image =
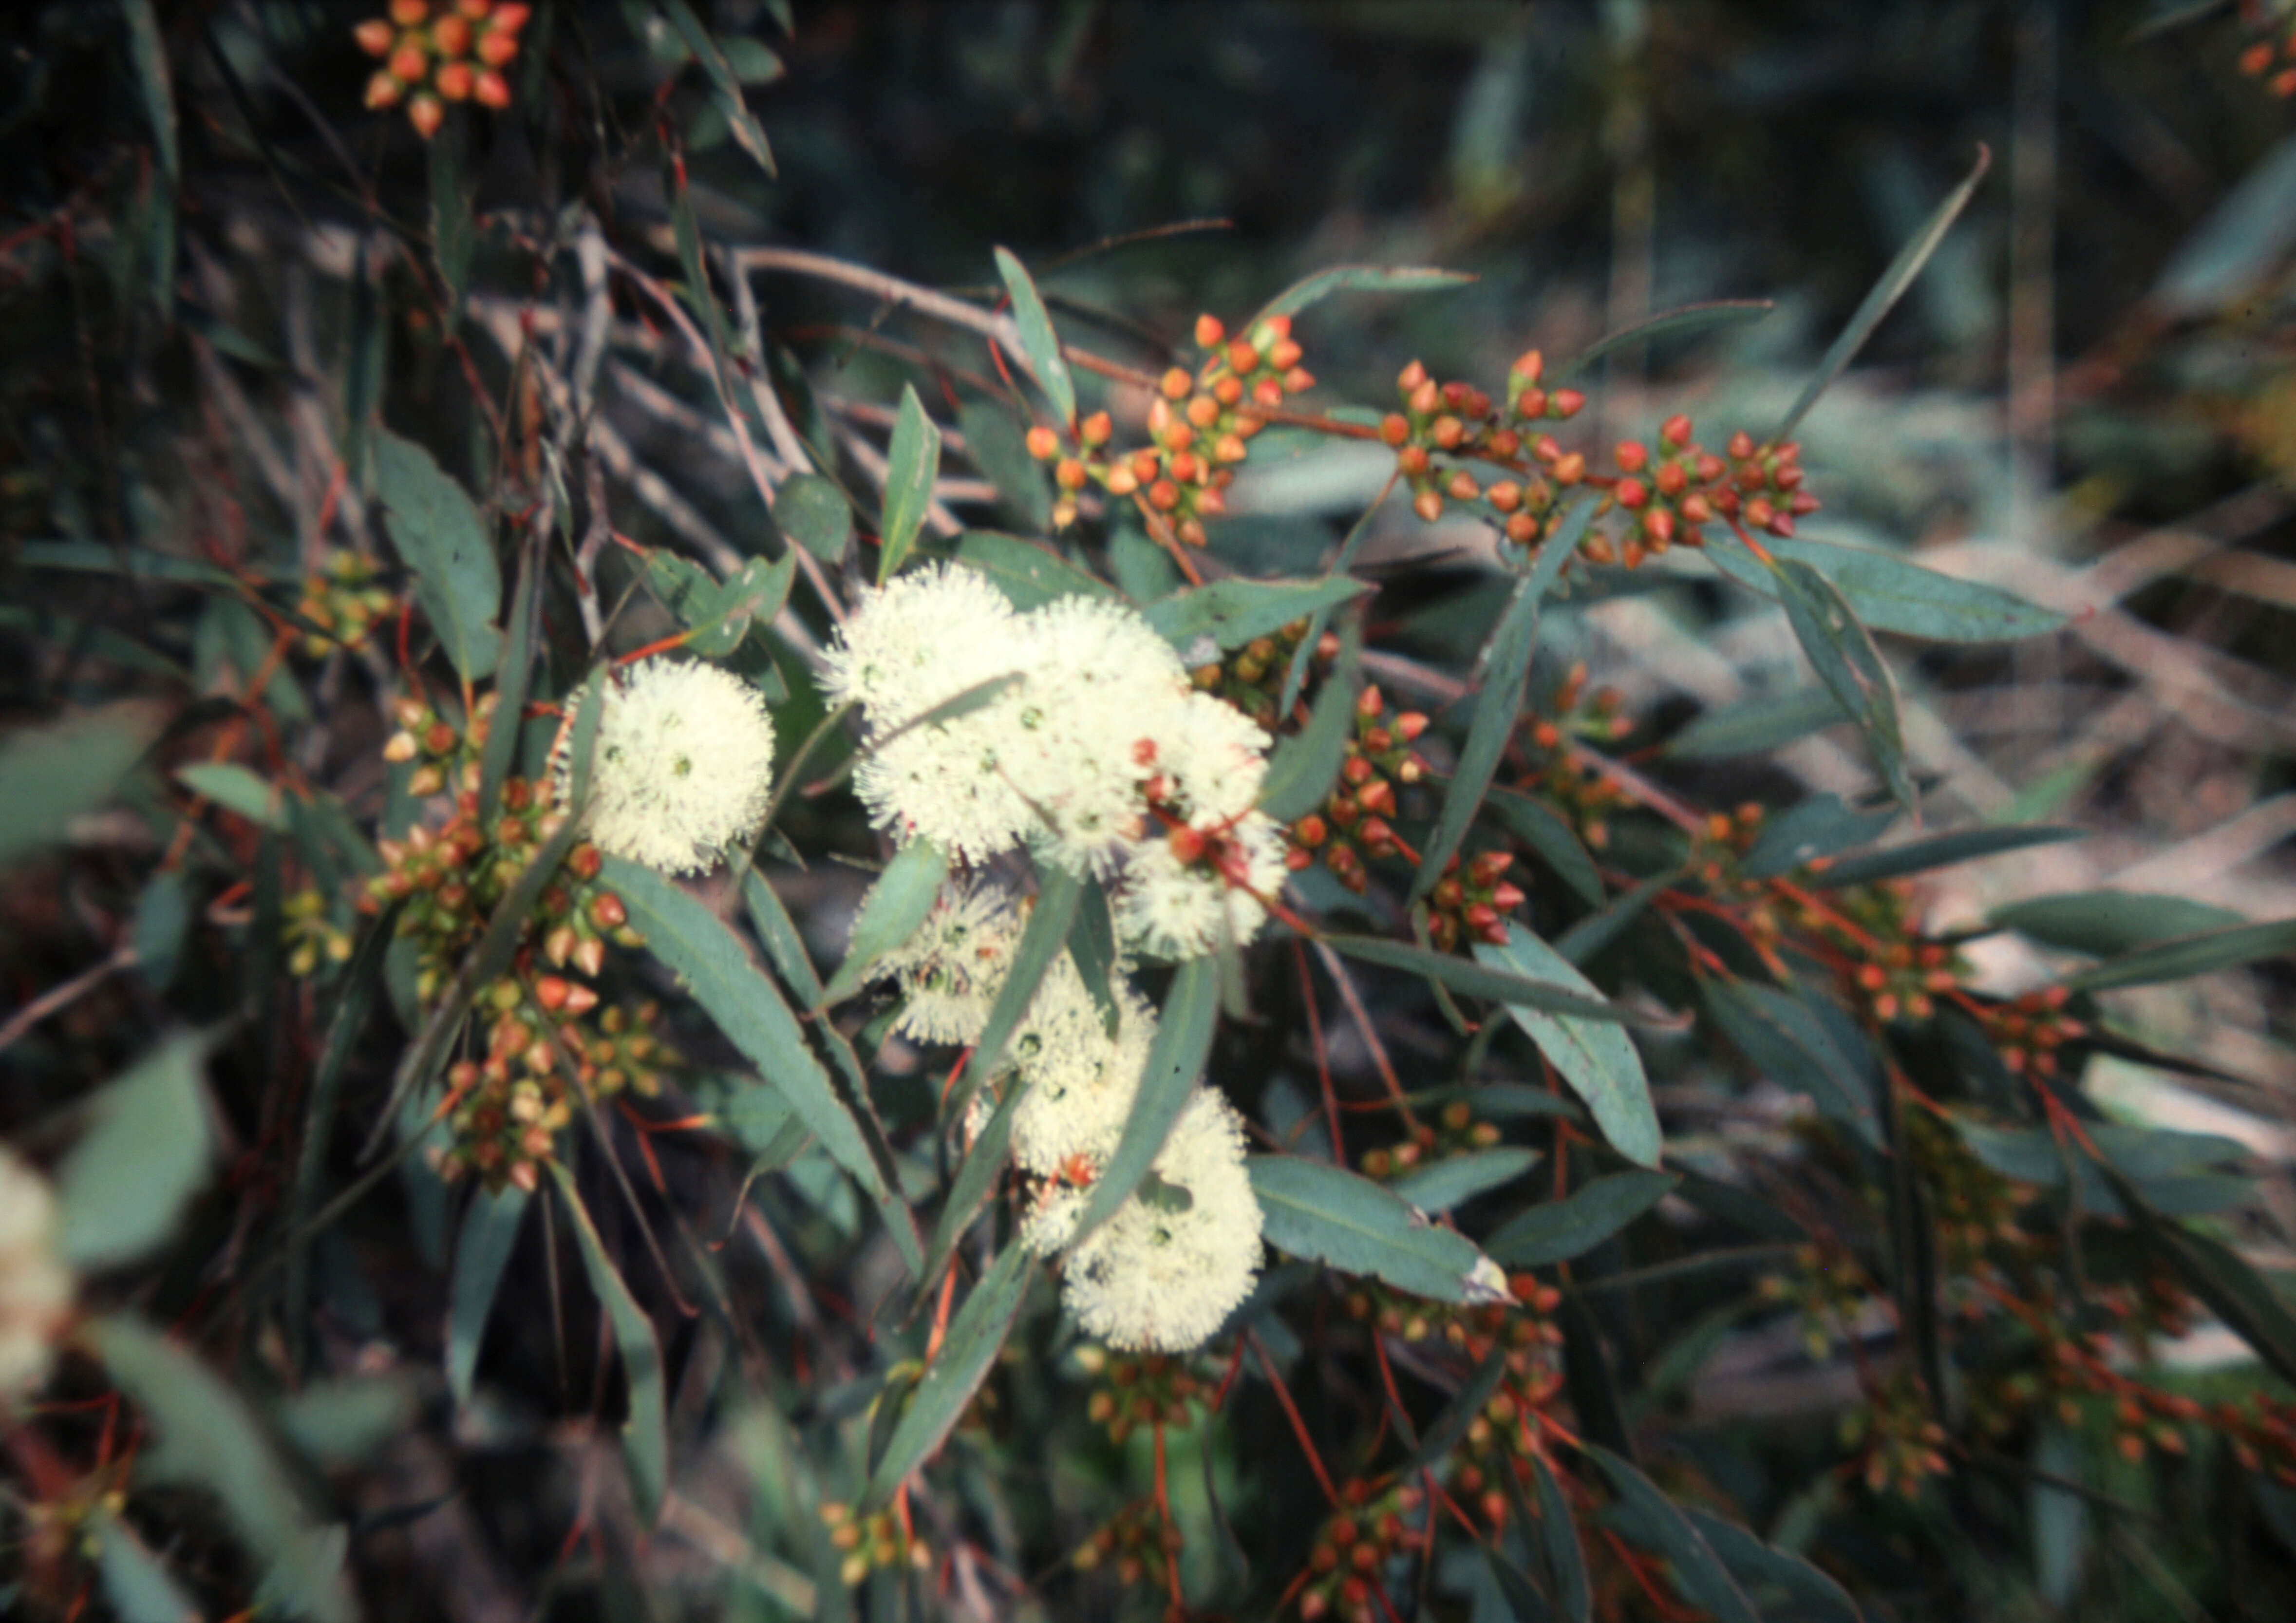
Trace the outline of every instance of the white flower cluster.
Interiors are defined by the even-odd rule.
[[[1070,1245],[1078,1217],[1130,1114],[1158,1020],[1118,970],[1109,988],[1119,1016],[1113,1037],[1075,963],[1064,951],[1052,964],[1007,1047],[1015,1070],[1005,1085],[1027,1089],[1013,1115],[1012,1155],[1033,1192],[1021,1240],[1042,1255],[1063,1252],[1064,1299],[1087,1332],[1119,1348],[1182,1352],[1208,1339],[1250,1291],[1261,1260],[1261,1213],[1245,1170],[1242,1122],[1221,1093],[1199,1086],[1153,1164],[1152,1179],[1079,1245]],[[976,1042],[1009,968],[1021,924],[1008,900],[992,887],[953,886],[915,937],[881,963],[906,996],[895,1029],[920,1041],[960,1044]]]
[[[924,837],[972,864],[1026,843],[1045,862],[1111,881],[1128,945],[1163,958],[1197,957],[1229,936],[1241,945],[1255,935],[1286,875],[1280,828],[1254,807],[1266,768],[1267,734],[1232,706],[1193,689],[1176,652],[1132,610],[1076,596],[1021,614],[980,574],[946,564],[902,577],[862,602],[830,653],[825,684],[832,699],[861,705],[871,750],[857,773],[857,789],[880,823],[901,840]],[[920,718],[970,694],[977,701],[930,722]]]
[[[53,1343],[69,1315],[73,1291],[72,1277],[55,1254],[57,1212],[48,1183],[8,1150],[0,1147],[0,1410],[42,1382],[52,1361]]]
[[[594,748],[585,832],[601,850],[670,873],[699,873],[756,834],[770,799],[775,733],[763,697],[750,683],[712,664],[654,657],[607,678]],[[571,725],[562,731],[554,766],[561,804],[571,798]],[[578,717],[585,689],[569,698],[568,717]]]

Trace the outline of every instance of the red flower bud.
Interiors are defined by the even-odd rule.
[[[1194,339],[1200,348],[1209,350],[1219,345],[1225,335],[1224,325],[1215,317],[1207,312],[1197,318],[1194,328]]]

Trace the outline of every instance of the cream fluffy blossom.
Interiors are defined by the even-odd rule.
[[[978,1039],[1011,958],[1021,928],[1008,896],[994,887],[963,883],[944,889],[923,923],[906,942],[883,955],[875,967],[876,977],[896,979],[904,1001],[893,1029],[918,1043],[964,1045]]]
[[[1193,1348],[1215,1333],[1252,1288],[1261,1259],[1262,1215],[1245,1168],[1243,1124],[1224,1095],[1206,1087],[1193,1094],[1152,1166],[1157,1186],[1133,1195],[1100,1227],[1066,1252],[1062,1272],[1064,1301],[1086,1332],[1120,1349],[1174,1352]],[[1065,1247],[1086,1198],[1083,1189],[1060,1188],[1023,1229],[1023,1242],[1042,1252]]]
[[[655,658],[618,673],[607,681],[594,750],[584,831],[600,849],[669,873],[699,873],[756,834],[770,800],[775,733],[763,697],[751,684],[717,666]],[[570,728],[559,750],[555,774],[562,802],[571,795]],[[567,706],[569,715],[578,715],[579,693]]]
[[[73,1290],[72,1278],[55,1254],[56,1209],[47,1181],[8,1151],[0,1147],[0,1409],[39,1385],[45,1378],[53,1356],[53,1345],[69,1315]]]
[[[1279,831],[1252,809],[1265,776],[1268,735],[1230,704],[1193,690],[1177,652],[1137,612],[1119,604],[1070,595],[1022,615],[980,574],[943,564],[901,578],[859,605],[828,656],[828,693],[865,709],[869,747],[856,783],[879,824],[902,840],[929,837],[964,862],[978,864],[1025,843],[1044,862],[1109,881],[1131,947],[1162,956],[1198,956],[1226,939],[1250,940],[1285,877]],[[1002,676],[1008,684],[962,714],[918,726],[920,716]],[[1194,830],[1188,862],[1169,847],[1175,828]]]

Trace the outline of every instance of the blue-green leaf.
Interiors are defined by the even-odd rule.
[[[1389,1184],[1393,1192],[1413,1207],[1431,1214],[1444,1213],[1529,1171],[1540,1159],[1536,1152],[1518,1146],[1497,1146],[1454,1155],[1418,1168]]]
[[[1473,275],[1427,267],[1360,266],[1340,266],[1316,273],[1291,286],[1265,307],[1240,331],[1248,334],[1259,322],[1272,316],[1294,315],[1332,294],[1343,291],[1385,293],[1411,293],[1442,291],[1474,283],[1477,279]]]
[[[1938,573],[1892,553],[1803,537],[1767,539],[1764,545],[1775,557],[1807,563],[1833,582],[1859,619],[1871,628],[1932,641],[1978,643],[2010,641],[2052,633],[2066,624],[2066,615],[2039,607],[2001,588]],[[1705,554],[1716,570],[1740,584],[1769,597],[1779,594],[1765,567],[1738,546],[1717,546]]]
[[[712,98],[739,145],[756,161],[769,179],[777,177],[776,165],[762,127],[747,108],[742,93],[742,78],[685,0],[661,0],[665,12],[709,78]],[[750,56],[765,48],[758,45]]]
[[[1001,1252],[953,1318],[940,1348],[911,1395],[871,1479],[863,1502],[869,1506],[883,1504],[909,1475],[931,1457],[957,1422],[1004,1345],[1035,1275],[1035,1258],[1016,1241]]]
[[[499,1193],[476,1192],[463,1217],[455,1245],[447,1325],[446,1362],[450,1390],[458,1408],[468,1405],[487,1324],[502,1278],[512,1256],[529,1194],[514,1184],[506,1184]]]
[[[1133,1104],[1116,1146],[1095,1182],[1073,1233],[1071,1244],[1080,1242],[1128,1199],[1149,1172],[1171,1128],[1187,1104],[1210,1053],[1219,1006],[1218,959],[1207,955],[1185,961],[1175,974],[1143,1066]]]
[[[492,675],[500,653],[502,636],[495,623],[500,609],[500,570],[490,533],[463,487],[445,473],[425,448],[382,430],[376,430],[374,449],[375,488],[386,512],[390,536],[406,564],[416,576],[415,597],[456,670],[467,683]]]
[[[913,385],[905,385],[888,453],[877,578],[880,586],[890,578],[907,560],[930,505],[939,471],[941,440],[940,431],[926,414]]]
[[[1713,978],[1703,982],[1702,996],[1708,1013],[1726,1037],[1772,1082],[1809,1095],[1826,1117],[1847,1124],[1867,1145],[1880,1150],[1883,1141],[1875,1102],[1860,1066],[1840,1050],[1831,1033],[1808,1004],[1790,992],[1750,981]]]
[[[1071,594],[1114,602],[1118,594],[1114,588],[1084,570],[1057,557],[1046,545],[994,531],[968,530],[959,537],[955,561],[987,574],[1018,610],[1029,611]]]
[[[1072,429],[1076,421],[1076,390],[1048,313],[1028,271],[1015,256],[1001,246],[993,250],[997,269],[1009,295],[1022,348],[1030,368],[1049,399],[1061,423]]]
[[[1454,1231],[1431,1225],[1390,1190],[1341,1168],[1298,1157],[1265,1155],[1249,1158],[1248,1169],[1263,1213],[1266,1241],[1279,1250],[1353,1274],[1374,1275],[1411,1294],[1454,1303],[1489,1302],[1503,1286],[1504,1275],[1472,1242]]]
[[[1813,567],[1795,558],[1780,558],[1770,569],[1793,632],[1820,678],[1866,734],[1879,769],[1895,799],[1910,809],[1916,803],[1905,758],[1905,744],[1894,680],[1866,630],[1837,588]]]
[[[917,839],[898,851],[864,901],[853,930],[848,955],[817,1001],[821,1007],[840,1002],[860,988],[876,961],[909,940],[931,913],[950,869],[947,853],[930,840]]]
[[[1152,627],[1176,647],[1186,651],[1201,638],[1209,637],[1222,649],[1236,648],[1320,610],[1333,607],[1371,589],[1366,584],[1346,577],[1306,580],[1256,580],[1235,577],[1175,594],[1146,606],[1142,612]]]
[[[97,1093],[87,1106],[91,1124],[58,1168],[59,1250],[65,1260],[80,1271],[96,1271],[135,1260],[174,1235],[183,1209],[209,1173],[214,1150],[201,1078],[209,1039],[188,1034],[168,1038]]]
[[[1629,1160],[1652,1168],[1658,1165],[1661,1135],[1639,1054],[1620,1028],[1570,1014],[1552,1013],[1528,1003],[1510,1002],[1507,1011],[1587,1107],[1608,1142]],[[1548,946],[1518,926],[1510,923],[1506,945],[1476,944],[1477,960],[1584,998],[1599,998],[1596,988]]]
[[[105,803],[160,732],[160,714],[155,708],[124,704],[68,717],[44,727],[18,729],[0,742],[0,866],[62,839],[71,820]]]
[[[1564,1200],[1536,1205],[1518,1214],[1485,1240],[1484,1250],[1505,1266],[1519,1268],[1540,1266],[1578,1257],[1618,1233],[1650,1209],[1680,1181],[1670,1174],[1636,1170],[1598,1176]]]
[[[853,512],[842,492],[831,481],[815,473],[791,475],[776,491],[772,515],[783,532],[824,562],[834,565],[841,561],[853,532]]]
[[[554,1161],[550,1168],[559,1187],[592,1286],[608,1316],[625,1371],[628,1413],[620,1429],[633,1498],[644,1527],[650,1528],[660,1516],[668,1490],[668,1453],[666,1385],[659,1340],[653,1326],[607,1253],[568,1169]]]

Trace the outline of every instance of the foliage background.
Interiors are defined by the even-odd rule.
[[[1150,366],[1203,308],[1239,316],[1307,271],[1338,262],[1443,264],[1480,278],[1444,296],[1328,306],[1309,324],[1308,358],[1329,397],[1382,405],[1396,367],[1495,381],[1531,345],[1551,356],[1658,310],[1719,296],[1778,301],[1762,323],[1612,359],[1592,406],[1606,439],[1683,408],[1709,422],[1767,421],[1980,141],[1997,156],[1961,226],[1857,368],[1808,419],[1806,456],[1828,504],[1824,533],[1919,554],[2079,617],[2061,633],[2007,647],[1897,646],[1917,767],[1937,825],[2048,818],[2091,837],[1938,875],[1929,916],[1942,928],[2027,898],[2096,887],[2171,892],[2259,921],[2296,914],[2296,563],[2286,480],[2296,471],[2288,258],[2296,166],[2286,107],[2235,70],[2243,37],[2226,13],[2137,38],[2137,6],[1913,2],[1875,14],[1839,5],[1401,4],[796,4],[792,34],[769,5],[710,8],[718,35],[771,44],[787,72],[749,97],[780,169],[770,183],[642,6],[556,7],[547,88],[529,68],[516,112],[455,131],[479,223],[467,271],[473,300],[442,343],[432,264],[434,157],[398,118],[359,110],[358,7],[227,4],[151,9],[171,69],[174,183],[124,20],[141,8],[45,4],[0,19],[0,697],[12,720],[138,695],[168,765],[202,757],[261,632],[168,579],[32,568],[25,545],[133,545],[288,573],[329,497],[327,471],[368,414],[485,469],[534,456],[541,412],[512,386],[526,251],[577,203],[621,252],[676,276],[657,118],[679,134],[705,238],[832,253],[934,287],[989,291],[991,243],[1013,250],[1057,297],[1063,329]],[[390,1180],[311,1246],[313,1319],[284,1317],[263,1256],[278,1241],[298,1114],[332,996],[283,980],[251,922],[279,903],[247,824],[213,824],[197,846],[172,973],[112,964],[123,946],[159,939],[146,885],[176,826],[167,778],[145,773],[67,845],[0,880],[0,1130],[46,1154],[61,1115],[168,1033],[241,1017],[208,1057],[219,1175],[159,1264],[100,1293],[198,1342],[248,1390],[276,1397],[310,1374],[389,1373],[316,1410],[318,1439],[294,1470],[348,1522],[352,1584],[370,1616],[767,1615],[823,1556],[813,1501],[859,1487],[839,1422],[863,1412],[895,1354],[862,1332],[893,1262],[832,1178],[760,1196],[776,1243],[721,1255],[727,1296],[755,1307],[745,1335],[689,1318],[644,1266],[627,1271],[662,1334],[681,1498],[697,1508],[643,1538],[624,1499],[613,1422],[623,1412],[607,1331],[558,1241],[529,1227],[480,1361],[480,1402],[450,1403],[428,1373],[440,1365],[449,1255],[443,1205],[418,1179]],[[2223,1474],[2120,1473],[2079,1554],[2039,1549],[2029,1485],[1967,1484],[1824,1525],[1874,1586],[1875,1616],[2282,1616],[2289,1549]],[[2256,1157],[2238,1234],[2267,1264],[2285,1255],[2290,970],[2286,962],[2138,991],[2122,1029],[2226,1074],[2173,1084],[2154,1070],[2092,1060],[2088,1085],[2117,1110],[2168,1127],[2232,1134]],[[1702,1439],[1686,1474],[1771,1535],[1835,1455],[1848,1396],[1792,1364],[1792,1337],[1735,1336],[1677,1390],[1658,1383],[1675,1331],[1712,1303],[1674,1294],[1608,1324],[1629,1394]],[[1549,617],[1540,670],[1576,659],[1621,695],[1637,747],[1808,680],[1784,620],[1744,595],[1691,582],[1606,592]],[[617,525],[714,563],[749,552],[761,516],[705,388],[640,363],[659,322],[623,304],[631,344],[606,364]],[[1143,1467],[1078,1422],[1084,1383],[1041,1324],[1035,1366],[966,1459],[1001,1481],[1039,1555],[1082,1537],[1080,1482],[1119,1496]],[[1485,540],[1398,510],[1379,521],[1365,570],[1384,583],[1372,636],[1460,669],[1496,614]],[[1301,1555],[1316,1511],[1269,1388],[1246,1381],[1208,1461],[1188,1466],[1259,1529],[1230,1576],[1263,1611]],[[874,444],[902,381],[934,375],[856,342],[885,313],[852,291],[795,276],[759,282],[765,326],[802,357],[822,402]],[[1306,574],[1378,486],[1384,463],[1348,448],[1300,455],[1240,503],[1220,545],[1255,572]],[[378,797],[385,719],[368,672],[275,676],[266,697],[304,769],[348,802]],[[1864,790],[1872,775],[1845,727],[1758,758],[1669,763],[1666,781],[1705,805]],[[203,1503],[138,1499],[138,1524],[199,1593],[245,1596],[253,1574]],[[652,1135],[668,1194],[641,1203],[652,1226],[724,1218],[741,1161],[720,1143]],[[1264,1027],[1228,1030],[1215,1074],[1264,1078],[1301,1062],[1282,973],[1255,981]],[[348,1075],[327,1187],[346,1189],[398,1045],[385,1015]],[[834,961],[865,874],[818,864],[784,890],[824,963]],[[1387,988],[1381,1029],[1405,1063],[1439,1076],[1447,1038],[1409,988]],[[1378,1399],[1311,1359],[1296,1386],[1328,1444]],[[980,373],[979,343],[896,316],[876,336],[925,346],[948,377]],[[792,807],[791,837],[863,855],[849,803]],[[1693,1068],[1661,1103],[1718,1138],[1735,1118]],[[592,1193],[609,1249],[641,1256],[640,1225],[603,1182]],[[1191,1582],[1233,1562],[1192,1487]],[[2039,972],[2031,947],[1991,937],[1971,947],[2005,983]],[[880,1102],[897,1127],[930,1111],[924,1081],[895,1077]],[[1062,255],[1184,219],[1230,223],[1111,249],[1058,270]],[[1370,1056],[1335,1026],[1339,1086],[1375,1087]],[[1083,1616],[1107,1597],[1052,1573],[1045,1605]],[[1443,1573],[1436,1615],[1468,1615],[1470,1580]],[[857,1603],[875,1616],[911,1603],[878,1584]]]

